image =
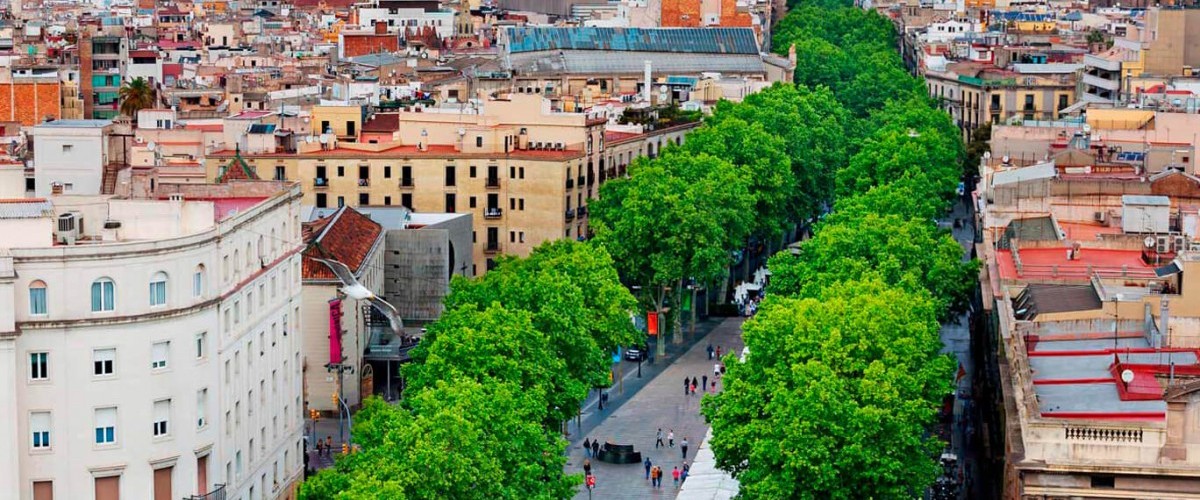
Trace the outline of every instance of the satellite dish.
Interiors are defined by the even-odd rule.
[[[314,137],[310,135],[305,137],[305,142],[310,144],[314,142]]]
[[[1124,383],[1129,384],[1134,380],[1135,376],[1134,372],[1128,369],[1124,369],[1121,374],[1121,379]]]
[[[668,92],[668,88],[666,85],[662,85],[658,88],[661,93],[665,93]]]
[[[152,141],[148,142],[147,147],[150,151],[154,151],[156,149],[157,145],[155,141]]]
[[[328,144],[329,140],[329,136],[326,134],[322,134],[319,140],[321,144]]]
[[[1154,247],[1156,242],[1154,237],[1152,236],[1148,236],[1144,239],[1144,243],[1146,247]]]
[[[1002,158],[1002,163],[1004,163],[1006,164],[1010,162],[1010,159],[1008,155],[1004,155]]]

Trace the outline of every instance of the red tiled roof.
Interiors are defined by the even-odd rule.
[[[398,113],[380,113],[372,116],[372,118],[362,125],[362,132],[372,132],[376,133],[383,132],[394,132],[398,130],[400,121]]]
[[[424,151],[420,151],[416,145],[402,145],[375,152],[345,148],[338,148],[330,150],[317,150],[306,153],[276,153],[248,154],[243,156],[255,158],[360,158],[379,157],[384,158],[407,157],[445,157],[468,158],[493,158],[504,155],[511,158],[534,160],[564,160],[577,158],[585,154],[580,150],[551,151],[547,150],[514,150],[507,153],[462,153],[453,145],[429,145]],[[211,158],[232,157],[236,152],[229,150],[223,150],[207,154]]]
[[[235,152],[235,156],[230,161],[216,180],[217,183],[224,183],[233,180],[260,180],[254,168],[247,163],[242,157],[239,152]]]
[[[609,131],[605,131],[604,138],[606,144],[612,144],[620,142],[640,136],[641,134],[625,132]]]
[[[304,223],[302,232],[308,245],[303,253],[302,268],[303,279],[337,279],[327,266],[314,259],[321,258],[336,260],[346,265],[353,273],[358,274],[372,248],[376,245],[383,231],[381,226],[366,216],[349,207],[342,207],[333,215],[325,219]]]

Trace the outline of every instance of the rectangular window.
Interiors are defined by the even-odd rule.
[[[510,197],[510,205],[509,209],[511,210],[515,210],[516,208],[516,199]]]
[[[117,420],[117,407],[97,408],[94,415],[95,423],[95,444],[100,445],[115,443],[115,428]]]
[[[445,193],[445,212],[450,213],[455,212],[455,208],[456,196],[454,193]]]
[[[516,178],[516,167],[512,166],[510,166],[510,179],[512,179]]]
[[[31,380],[44,380],[48,379],[48,353],[44,352],[30,353],[30,376]]]
[[[103,279],[92,282],[91,297],[91,308],[92,312],[106,312],[113,311],[115,307],[114,284],[111,280]]]
[[[32,286],[29,289],[30,311],[30,315],[43,315],[47,314],[46,294],[46,288],[43,286],[36,287]]]
[[[472,178],[476,178],[477,173],[477,169],[475,165],[471,165],[469,168],[469,177]]]
[[[196,271],[193,276],[193,297],[200,297],[203,293],[203,273],[200,271]]]
[[[477,198],[474,196],[470,196],[469,199],[469,208],[473,208],[472,209],[477,207]]]
[[[274,179],[278,181],[282,181],[286,180],[286,171],[285,167],[281,166],[275,166],[275,175]]]
[[[456,185],[455,166],[446,166],[445,168],[444,183],[446,187],[451,187]]]
[[[327,208],[327,195],[324,193],[315,193],[315,204],[317,208]]]
[[[168,364],[169,348],[170,344],[168,340],[167,342],[160,342],[152,344],[152,356],[151,369],[153,370],[166,368]]]
[[[359,206],[367,206],[370,204],[369,199],[369,193],[360,193],[358,202]]]
[[[206,354],[206,348],[207,336],[206,332],[202,332],[197,334],[195,338],[195,355],[197,359],[201,359],[205,358]]]
[[[401,193],[401,205],[404,207],[415,211],[412,201],[412,193]]]
[[[392,204],[392,200],[391,196],[384,196],[384,205],[387,206],[391,206]]]
[[[518,178],[520,179],[524,179],[525,177],[525,171],[524,167],[519,167],[518,170]]]
[[[401,186],[412,186],[412,166],[402,166],[401,179]]]
[[[171,402],[170,398],[153,402],[153,437],[160,437],[168,435],[168,425]]]
[[[337,199],[337,206],[340,208],[345,206],[345,201],[344,196],[338,196]]]
[[[203,428],[207,422],[206,416],[207,410],[207,403],[208,395],[207,388],[202,388],[197,393],[197,405],[196,409],[197,417],[197,428]]]
[[[524,211],[525,209],[525,200],[522,198],[518,200],[519,210]]]
[[[476,147],[482,147],[483,145],[483,137],[481,136],[477,136],[476,139]]]
[[[94,373],[95,376],[104,376],[113,374],[116,348],[106,348],[104,349],[96,349],[93,351]]]
[[[369,180],[369,174],[370,170],[369,166],[360,166],[359,169],[358,178],[361,180]]]
[[[50,446],[50,435],[51,417],[50,412],[32,412],[30,415],[30,425],[33,449],[48,449]]]
[[[337,177],[342,178],[340,177],[344,177],[344,166],[337,166],[336,168],[337,173]]]

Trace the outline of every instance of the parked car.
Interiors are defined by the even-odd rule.
[[[625,351],[625,359],[631,361],[637,362],[646,360],[649,350],[647,346],[643,345],[644,346],[630,346]]]

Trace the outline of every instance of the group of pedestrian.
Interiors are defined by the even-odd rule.
[[[333,445],[331,436],[327,436],[326,440],[317,439],[316,443],[316,447],[319,457],[323,456],[327,457],[331,455],[331,450]]]
[[[585,439],[582,445],[585,452],[585,458],[598,458],[600,450],[600,446],[599,439],[591,440],[585,437]]]
[[[664,472],[660,466],[653,464],[647,456],[643,463],[645,474],[645,479],[651,482],[651,488],[661,488],[662,477]],[[671,473],[674,485],[677,489],[686,478],[690,467],[685,460],[682,467],[674,465]],[[585,466],[585,472],[588,470]]]
[[[713,360],[714,356],[719,359],[721,355],[721,349],[722,349],[720,345],[716,346],[715,351],[713,346],[710,342],[706,348],[709,360]]]
[[[667,436],[668,443],[664,445],[663,438],[663,430],[660,428],[658,428],[656,434],[655,450],[661,446],[665,446],[672,448],[674,447],[674,436],[673,429],[669,429]]]

